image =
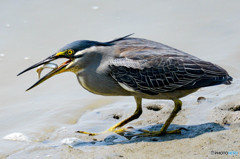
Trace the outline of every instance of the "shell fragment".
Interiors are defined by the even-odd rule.
[[[48,63],[46,64],[45,64],[41,66],[38,67],[36,71],[38,74],[38,75],[39,80],[41,76],[41,72],[46,68],[54,69],[58,68],[58,65],[54,63]]]

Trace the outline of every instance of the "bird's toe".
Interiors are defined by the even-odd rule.
[[[77,133],[88,134],[86,135],[93,136],[98,135],[98,133],[92,133],[84,131],[74,131]]]

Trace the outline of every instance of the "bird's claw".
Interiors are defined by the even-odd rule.
[[[94,136],[99,134],[97,133],[93,133],[82,131],[75,131],[75,133],[79,133],[86,134],[90,136]]]

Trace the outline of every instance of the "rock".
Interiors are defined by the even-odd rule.
[[[197,100],[198,103],[201,103],[206,100],[206,98],[201,96],[202,97],[198,97]]]
[[[118,120],[119,119],[123,116],[119,113],[115,114],[113,114],[113,118]]]
[[[159,111],[161,110],[163,106],[159,105],[155,105],[157,104],[153,105],[146,106],[146,107],[148,110]]]
[[[231,107],[227,110],[234,111],[240,111],[240,105],[236,105]]]

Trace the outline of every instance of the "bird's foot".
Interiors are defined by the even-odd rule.
[[[83,131],[74,131],[77,133],[88,134],[86,135],[93,136],[101,134],[99,133],[94,133]]]
[[[161,136],[167,134],[181,134],[181,130],[188,130],[185,128],[179,128],[179,129],[168,131],[160,131],[162,130],[158,131],[155,131],[141,130],[143,133],[137,134],[135,135],[140,136],[150,137],[157,136]]]
[[[133,127],[129,127],[127,128],[118,128],[116,129],[110,128],[105,131],[98,133],[94,133],[83,131],[76,131],[76,133],[80,133],[89,135],[90,136],[94,136],[102,134],[111,133],[111,132],[116,133],[121,135],[122,134],[127,131],[131,128]]]

